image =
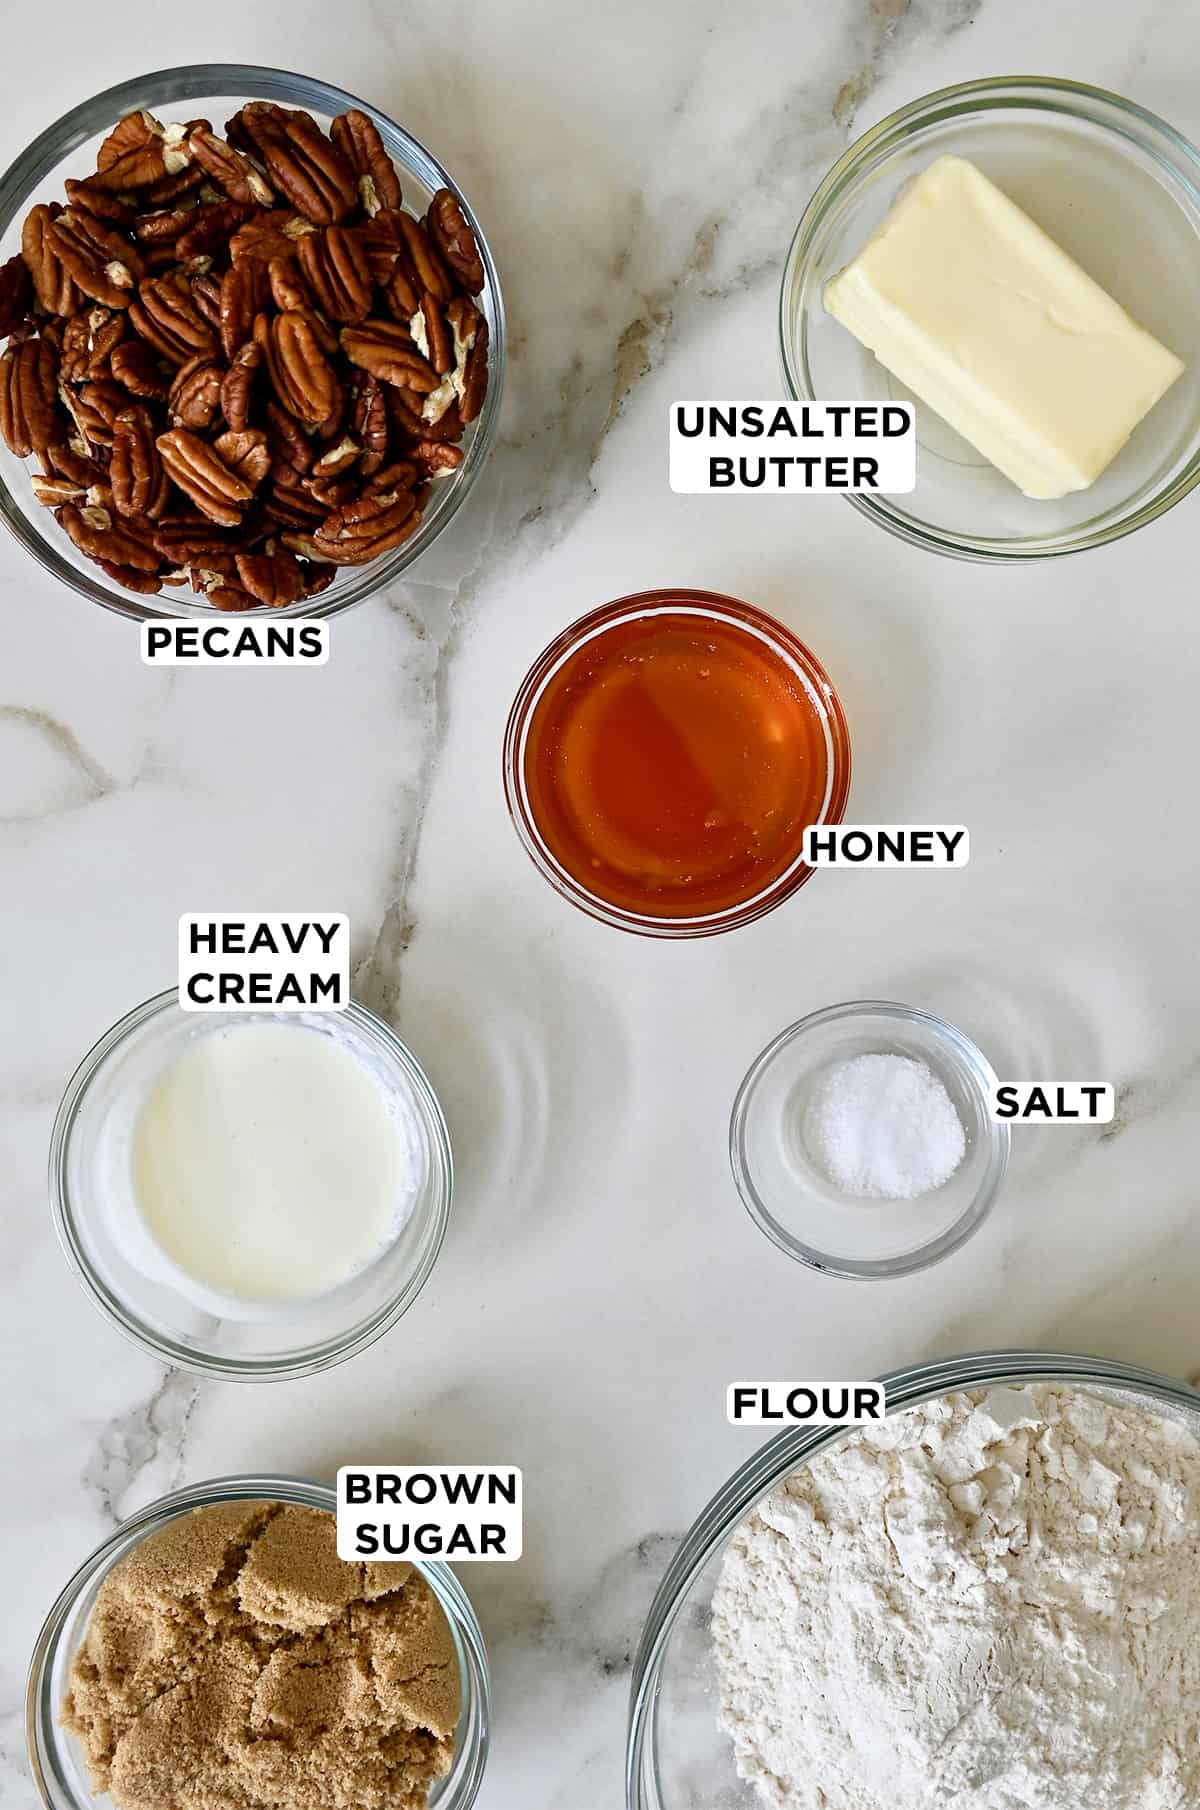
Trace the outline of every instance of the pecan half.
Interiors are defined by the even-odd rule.
[[[136,405],[122,411],[113,422],[113,451],[109,471],[109,479],[115,508],[123,516],[142,516],[155,520],[164,514],[170,497],[170,484],[155,442],[155,425],[149,409]]]
[[[163,134],[164,129],[159,121],[147,111],[137,110],[123,117],[102,141],[97,156],[97,168],[101,171],[107,170],[132,149],[149,142],[155,137]]]
[[[291,209],[281,208],[262,214],[250,220],[235,233],[230,242],[230,257],[235,264],[254,259],[268,261],[273,257],[286,257],[293,252],[298,239],[315,230],[312,224]]]
[[[338,564],[362,564],[403,543],[416,531],[421,519],[412,491],[404,491],[359,499],[331,515],[313,537],[323,556]]]
[[[269,443],[272,454],[272,465],[277,478],[283,467],[302,474],[310,470],[315,457],[311,443],[293,416],[275,402],[268,401],[265,411]]]
[[[357,176],[349,162],[309,115],[299,110],[287,110],[254,102],[235,117],[242,122],[274,185],[305,218],[318,225],[337,224],[353,210],[358,199]]]
[[[148,246],[165,244],[173,248],[180,236],[186,229],[197,209],[189,204],[178,207],[159,209],[140,214],[136,217],[133,228],[135,236],[141,243]]]
[[[369,218],[383,209],[400,209],[402,201],[401,183],[374,121],[360,109],[352,109],[332,120],[329,136],[356,175],[361,206]]]
[[[16,254],[0,266],[0,337],[6,337],[13,333],[23,324],[33,303],[34,291],[29,269],[21,254]]]
[[[79,391],[69,392],[60,385],[60,395],[85,440],[93,447],[108,447],[113,444],[115,419],[129,405],[129,399],[117,382],[102,378],[86,383]]]
[[[231,553],[237,539],[230,527],[220,526],[197,514],[189,516],[171,516],[159,521],[154,528],[154,544],[161,557],[174,567],[207,560],[224,552]]]
[[[367,223],[359,228],[359,235],[368,258],[373,282],[378,285],[384,284],[399,261],[411,272],[411,264],[406,248],[407,243],[401,223],[406,217],[401,209],[385,208]]]
[[[366,475],[378,470],[386,457],[388,446],[388,418],[383,393],[378,380],[366,370],[357,370],[352,382],[350,394],[349,423],[351,431],[362,443],[363,451],[359,469]]]
[[[429,236],[447,264],[469,293],[478,293],[484,286],[485,275],[474,233],[467,221],[458,197],[449,188],[440,188],[429,203],[426,221]]]
[[[198,353],[216,354],[217,338],[196,307],[186,280],[177,273],[142,283],[136,300],[130,305],[130,320],[136,331],[164,358],[179,366]]]
[[[75,451],[68,443],[56,441],[42,451],[42,462],[47,474],[66,481],[82,491],[86,491],[103,480],[105,474],[102,466],[86,454]]]
[[[237,431],[244,431],[249,425],[255,375],[262,361],[262,348],[250,339],[233,357],[222,381],[220,398],[221,410],[230,429]]]
[[[489,332],[486,320],[481,320],[479,324],[458,385],[459,400],[458,405],[460,418],[464,426],[477,418],[485,397],[488,379],[488,352]]]
[[[271,300],[280,311],[309,312],[312,306],[313,299],[300,280],[293,253],[271,258],[267,270]]]
[[[372,295],[372,278],[367,255],[356,230],[335,225],[300,240],[297,247],[299,263],[318,308],[333,321],[353,323],[362,321],[370,311]]]
[[[158,437],[157,446],[164,465],[172,480],[209,520],[228,526],[240,525],[245,504],[251,500],[252,490],[225,465],[215,451],[196,435],[183,428],[176,428]]]
[[[426,394],[438,388],[438,376],[417,350],[407,329],[394,322],[370,319],[360,326],[343,328],[339,341],[350,362],[366,370],[382,381]]]
[[[447,318],[432,295],[426,293],[422,298],[420,307],[410,318],[410,329],[415,343],[436,373],[443,376],[455,366],[454,335]]]
[[[267,317],[260,315],[255,328],[255,337],[262,346],[273,388],[282,405],[301,420],[318,426],[331,415],[340,398],[340,387],[309,316],[292,311],[276,316],[267,325]]]
[[[0,359],[0,431],[11,452],[20,459],[45,450],[59,437],[59,418],[55,405],[57,383],[58,359],[53,347],[40,338],[8,349]]]
[[[128,146],[98,166],[96,174],[87,179],[87,190],[92,193],[117,195],[134,192],[152,185],[168,174],[176,173],[167,167],[167,142],[164,132],[151,132],[144,138]]]
[[[210,426],[219,409],[224,371],[219,362],[208,354],[200,353],[180,367],[169,391],[168,406],[173,423],[193,429],[204,429]]]
[[[312,466],[311,474],[314,479],[325,480],[338,477],[348,470],[360,457],[362,449],[358,441],[346,434],[317,459]]]
[[[403,263],[397,262],[383,288],[383,300],[390,313],[399,321],[411,324],[412,318],[421,307],[423,298],[414,276]],[[436,308],[437,302],[431,295],[430,300]]]
[[[220,297],[220,332],[222,348],[227,358],[233,358],[235,352],[251,338],[255,317],[267,306],[268,292],[267,270],[264,263],[256,259],[231,265],[221,278]]]
[[[257,600],[270,607],[286,607],[306,594],[304,575],[298,561],[290,551],[278,549],[273,552],[251,555],[237,554],[236,559],[237,572],[242,585]]]
[[[220,320],[221,280],[209,272],[203,272],[190,276],[189,288],[196,310],[211,329],[220,334]]]
[[[111,353],[124,337],[126,322],[125,313],[96,306],[74,316],[67,322],[64,332],[61,360],[62,374],[67,381],[77,383],[106,375]]]
[[[153,542],[139,533],[136,525],[118,520],[103,506],[79,507],[70,504],[63,506],[58,518],[74,545],[89,558],[149,573],[156,573],[160,562],[160,556]]]
[[[92,553],[91,558],[113,581],[134,592],[145,595],[157,594],[161,589],[163,580],[155,571],[145,571],[115,562]]]
[[[45,507],[55,509],[66,503],[81,504],[86,501],[87,489],[66,478],[34,475],[30,481],[35,498]]]
[[[87,211],[97,218],[117,227],[128,229],[136,223],[137,210],[133,203],[121,195],[108,192],[95,177],[85,180],[66,179],[64,186],[70,206]]]
[[[271,455],[265,431],[248,428],[238,431],[229,430],[219,435],[214,443],[214,449],[224,465],[254,491],[266,477],[271,465]]]
[[[132,289],[144,274],[144,264],[132,244],[125,236],[84,211],[72,208],[55,218],[48,229],[48,237],[53,250],[80,290],[110,308],[129,307]]]
[[[411,457],[424,477],[431,478],[448,474],[458,469],[463,464],[464,456],[462,447],[452,443],[421,440],[411,447]]]
[[[253,203],[240,203],[227,199],[211,203],[200,203],[190,213],[187,226],[175,243],[175,255],[178,261],[187,262],[204,254],[214,247],[226,245],[235,231],[258,212]]]
[[[328,508],[308,491],[298,473],[286,466],[273,468],[269,490],[259,499],[263,516],[270,521],[290,530],[311,531],[318,529],[328,518]]]
[[[109,363],[111,374],[133,397],[149,400],[165,400],[169,391],[169,381],[164,375],[153,353],[144,340],[136,337],[121,342],[111,353]]]
[[[260,207],[271,208],[274,198],[272,191],[262,175],[248,159],[233,146],[216,136],[208,127],[203,126],[190,133],[188,143],[192,156],[205,172],[233,202],[255,204]]]
[[[67,316],[75,312],[82,300],[79,290],[54,246],[51,232],[56,214],[48,205],[38,204],[26,217],[22,231],[22,257],[29,271],[38,302],[50,314]]]
[[[443,258],[420,222],[403,212],[394,215],[395,229],[402,243],[404,257],[416,280],[419,293],[431,293],[439,303],[446,304],[454,292],[454,284]]]

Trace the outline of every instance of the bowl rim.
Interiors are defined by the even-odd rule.
[[[798,1428],[776,1434],[733,1473],[696,1517],[655,1592],[634,1657],[628,1713],[626,1760],[626,1810],[668,1810],[658,1779],[656,1744],[660,1670],[672,1632],[698,1577],[758,1502],[790,1474],[859,1429],[841,1423],[834,1426]],[[918,1406],[942,1394],[988,1387],[1058,1382],[1127,1393],[1200,1417],[1200,1390],[1156,1370],[1085,1354],[1018,1348],[988,1348],[883,1371],[877,1379],[886,1389],[889,1414]],[[648,1774],[653,1781],[653,1796],[643,1786]]]
[[[563,898],[596,920],[631,933],[668,940],[684,940],[723,933],[751,923],[791,898],[817,871],[799,859],[749,899],[722,912],[690,918],[659,917],[627,911],[590,892],[558,862],[539,832],[524,780],[524,754],[529,726],[544,688],[554,673],[584,642],[627,620],[642,616],[707,612],[760,639],[799,673],[825,731],[829,755],[826,795],[817,824],[841,823],[849,798],[852,774],[852,753],[849,729],[838,691],[822,662],[789,626],[760,606],[719,592],[687,587],[662,587],[629,594],[593,608],[561,630],[539,653],[522,680],[507,718],[502,755],[503,788],[508,811],[523,847],[540,873]]]
[[[824,1253],[790,1234],[772,1212],[755,1184],[745,1147],[746,1122],[759,1084],[777,1059],[787,1048],[834,1023],[869,1017],[889,1019],[931,1032],[956,1066],[984,1095],[999,1082],[996,1072],[979,1046],[962,1030],[937,1014],[893,1001],[863,998],[820,1008],[783,1029],[761,1051],[747,1071],[736,1093],[730,1117],[728,1144],[730,1167],[743,1204],[757,1228],[788,1256],[825,1275],[857,1281],[897,1279],[934,1266],[960,1248],[980,1228],[992,1208],[1007,1171],[1011,1147],[1011,1129],[1007,1122],[989,1118],[989,1161],[972,1200],[950,1227],[933,1239],[898,1258],[855,1260]]]
[[[370,1346],[396,1323],[414,1303],[433,1271],[447,1232],[453,1193],[453,1153],[444,1112],[424,1068],[389,1024],[372,1011],[352,999],[341,1012],[361,1030],[378,1039],[412,1088],[427,1130],[430,1167],[427,1200],[422,1210],[430,1228],[420,1260],[401,1288],[347,1332],[275,1358],[233,1358],[181,1345],[135,1318],[96,1273],[80,1237],[67,1174],[72,1135],[80,1107],[95,1078],[131,1035],[156,1018],[178,1011],[178,989],[171,986],[124,1013],[87,1051],[70,1076],[55,1114],[47,1162],[49,1203],[59,1243],[79,1282],[95,1306],[131,1342],[171,1366],[198,1375],[240,1382],[263,1382],[292,1379],[329,1369]],[[271,1015],[265,1007],[257,1016]]]
[[[34,1780],[46,1810],[87,1810],[103,1801],[90,1794],[86,1804],[76,1798],[55,1765],[60,1741],[57,1705],[49,1700],[54,1662],[66,1623],[82,1593],[147,1536],[187,1513],[222,1502],[265,1499],[336,1512],[336,1492],[328,1486],[293,1473],[224,1475],[171,1491],[121,1520],[76,1568],[53,1602],[37,1636],[28,1669],[25,1702],[26,1743]],[[464,1698],[462,1719],[466,1767],[453,1806],[432,1800],[436,1810],[471,1810],[482,1780],[490,1746],[490,1675],[484,1638],[471,1600],[451,1567],[441,1560],[410,1561],[430,1585],[454,1634]]]
[[[371,598],[405,573],[438,539],[474,488],[497,436],[507,365],[506,312],[494,257],[471,201],[437,158],[416,138],[376,106],[324,80],[275,67],[233,63],[198,63],[159,69],[120,82],[74,106],[46,127],[0,175],[0,241],[17,227],[34,188],[78,148],[127,112],[212,96],[266,98],[331,114],[357,107],[374,121],[394,157],[399,147],[402,170],[429,188],[452,187],[474,232],[485,274],[484,296],[490,304],[488,389],[461,467],[445,480],[440,498],[409,541],[363,567],[340,569],[352,576],[337,596],[338,582],[315,598],[238,619],[284,621],[329,619]],[[77,594],[131,621],[188,621],[204,625],[232,620],[227,614],[197,602],[185,611],[169,608],[170,591],[148,598],[106,591],[100,581],[76,567],[22,509],[0,469],[0,521],[41,568]]]
[[[857,180],[860,167],[891,139],[903,140],[917,127],[974,112],[985,113],[1007,107],[1023,106],[1077,118],[1079,110],[1068,103],[1114,109],[1177,155],[1170,170],[1200,207],[1200,149],[1159,115],[1127,97],[1092,84],[1044,75],[1006,75],[964,81],[929,92],[899,107],[854,139],[825,174],[802,211],[783,267],[777,317],[779,358],[789,397],[801,401],[819,401],[805,358],[795,345],[788,327],[789,298],[827,211]],[[1028,537],[1020,542],[954,533],[916,524],[912,518],[891,509],[887,498],[847,492],[844,499],[867,518],[907,544],[979,564],[1018,565],[1071,555],[1112,543],[1160,518],[1200,485],[1200,443],[1182,469],[1161,490],[1127,515],[1063,544]],[[1089,116],[1106,131],[1127,138],[1112,123]]]

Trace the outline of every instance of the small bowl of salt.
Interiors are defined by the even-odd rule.
[[[730,1126],[730,1154],[734,1177],[745,1205],[760,1229],[792,1257],[826,1273],[851,1278],[895,1277],[929,1266],[957,1248],[982,1224],[1003,1179],[1009,1156],[1009,1125],[991,1117],[991,1097],[997,1078],[985,1056],[963,1032],[935,1016],[893,1002],[863,1001],[834,1006],[810,1015],[781,1033],[757,1058],[738,1091]]]

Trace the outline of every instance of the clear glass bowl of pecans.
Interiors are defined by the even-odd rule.
[[[495,436],[505,360],[504,314],[494,263],[468,202],[428,151],[380,112],[320,80],[246,65],[203,65],[152,74],[110,89],[57,120],[0,181],[0,515],[37,562],[79,593],[129,617],[330,616],[381,590],[428,548],[465,500]]]

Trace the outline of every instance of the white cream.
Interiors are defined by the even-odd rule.
[[[1135,428],[1185,368],[1180,360],[1143,328],[979,169],[965,159],[942,155],[912,181],[859,255],[826,286],[825,307],[895,375],[1030,497],[1050,500],[1087,488],[1106,469]]]
[[[300,1021],[261,1020],[202,1031],[147,1081],[119,1150],[120,1173],[110,1179],[129,1258],[158,1279],[173,1284],[210,1312],[251,1319],[253,1303],[269,1314],[327,1293],[365,1269],[395,1241],[412,1211],[420,1184],[419,1146],[406,1108],[384,1079],[335,1033]]]

